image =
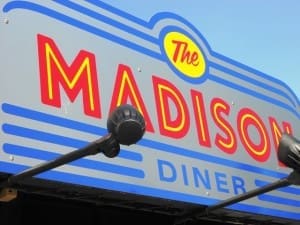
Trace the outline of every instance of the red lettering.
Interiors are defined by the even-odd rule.
[[[154,132],[154,129],[147,111],[142,97],[137,85],[130,67],[126,66],[127,65],[120,64],[118,68],[117,75],[114,87],[112,99],[110,107],[110,112],[116,107],[122,104],[129,103],[129,102],[140,111],[143,116],[145,120],[146,126],[146,130],[149,132]]]
[[[163,135],[168,136],[174,138],[180,138],[186,135],[190,126],[190,121],[188,109],[187,105],[182,95],[178,89],[172,84],[166,80],[153,76],[153,83],[157,113],[158,117],[160,132]]]
[[[64,89],[71,102],[75,100],[80,91],[82,93],[84,109],[85,114],[91,116],[100,118],[101,116],[99,93],[95,57],[92,53],[82,50],[78,54],[70,66],[68,66],[58,48],[52,39],[40,34],[37,36],[40,76],[41,98],[42,102],[45,104],[57,107],[61,107],[60,86]]]
[[[232,154],[236,151],[237,147],[237,143],[236,138],[234,131],[234,130],[230,124],[222,115],[223,114],[227,115],[228,116],[230,112],[230,105],[220,98],[214,98],[211,102],[211,113],[216,125],[222,130],[225,135],[225,137],[218,133],[216,134],[215,141],[216,146],[226,153],[231,154]]]
[[[259,162],[265,162],[269,158],[270,154],[270,142],[267,130],[262,120],[257,113],[252,110],[248,108],[244,108],[239,111],[237,121],[239,134],[241,139],[241,141],[247,151],[252,158]]]
[[[198,60],[199,56],[197,52],[190,52],[188,49],[188,43],[183,41],[175,40],[173,40],[172,43],[174,43],[176,45],[175,50],[173,56],[173,61],[176,63],[179,57],[180,62],[182,63],[186,62],[187,64],[191,64],[194,66],[200,65]]]
[[[241,108],[236,115],[230,115],[230,104],[221,98],[213,98],[210,103],[210,113],[212,118],[207,118],[205,100],[203,94],[197,90],[190,88],[190,105],[187,104],[187,101],[178,87],[167,80],[156,76],[152,76],[153,92],[155,99],[156,112],[159,130],[160,134],[172,138],[181,138],[187,135],[191,125],[190,114],[188,106],[193,107],[195,127],[193,127],[198,140],[199,145],[207,147],[212,147],[210,132],[215,132],[214,141],[214,147],[228,154],[235,154],[239,140],[244,147],[246,154],[256,161],[262,163],[266,161],[270,158],[271,150],[271,142],[270,137],[272,133],[274,147],[277,151],[280,139],[284,131],[292,135],[292,127],[290,123],[284,121],[280,123],[273,117],[268,117],[271,134],[269,134],[263,120],[256,112],[249,108]],[[59,50],[56,44],[51,38],[38,34],[37,37],[40,75],[41,103],[57,107],[61,107],[61,91],[63,90],[71,102],[74,102],[78,95],[81,94],[84,111],[85,115],[101,118],[101,113],[99,87],[96,65],[95,55],[85,50],[80,50],[72,62],[68,64]],[[146,130],[153,133],[155,132],[141,92],[130,67],[123,64],[119,64],[117,70],[116,77],[113,89],[109,112],[121,104],[129,103],[136,107],[143,115],[146,123]],[[172,59],[176,63],[184,63],[196,66],[199,62],[199,56],[196,51],[191,51],[191,46],[186,42],[178,40],[173,40],[172,43],[175,47]],[[233,128],[231,122],[236,118],[237,127]],[[279,166],[285,166],[279,162]],[[145,83],[143,87],[148,86]],[[216,128],[212,128],[215,124]]]
[[[210,138],[208,126],[207,119],[205,111],[204,101],[202,93],[199,92],[194,90],[191,90],[191,95],[193,104],[194,114],[196,122],[196,126],[198,135],[198,140],[200,145],[208,147],[211,147],[211,143]]]

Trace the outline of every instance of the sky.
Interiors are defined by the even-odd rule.
[[[102,0],[105,2],[135,16],[147,21],[154,15],[159,12],[173,12],[183,17],[195,26],[205,38],[212,50],[216,52],[271,76],[279,79],[287,84],[300,99],[300,9],[300,0],[185,0],[157,0],[145,1],[131,0],[127,1],[121,0]]]

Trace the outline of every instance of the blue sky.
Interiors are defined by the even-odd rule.
[[[148,21],[156,12],[169,11],[175,13],[183,17],[193,24],[202,34],[209,44],[212,50],[283,81],[294,91],[296,95],[300,98],[300,12],[300,0],[189,0],[185,1],[179,0],[160,0],[142,1],[132,0],[128,1],[116,0],[103,0],[107,3],[142,19]]]

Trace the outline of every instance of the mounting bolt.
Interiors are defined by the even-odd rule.
[[[232,100],[231,105],[235,105],[235,102],[233,101]]]
[[[14,156],[12,155],[10,155],[9,158],[10,161],[14,161]]]
[[[210,196],[210,193],[208,192],[204,193],[208,196]]]
[[[142,71],[140,67],[137,68],[138,72],[141,72]]]
[[[9,22],[8,18],[5,18],[4,21],[5,24],[8,24]]]

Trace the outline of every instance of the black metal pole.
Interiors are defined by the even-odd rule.
[[[106,143],[112,140],[112,136],[110,133],[80,149],[71,152],[61,156],[53,160],[40,164],[36,166],[23,171],[17,174],[11,176],[5,181],[1,183],[0,182],[0,187],[5,188],[5,187],[9,187],[14,184],[26,178],[34,176],[38,174],[57,167],[78,159],[88,155],[94,155],[102,151],[106,147]]]
[[[236,203],[250,198],[276,189],[279,188],[288,186],[293,183],[291,183],[291,177],[293,177],[294,179],[294,176],[289,176],[285,178],[283,178],[275,182],[259,188],[233,197],[226,200],[220,202],[214,205],[209,206],[207,207],[203,210],[194,210],[194,211],[182,216],[175,221],[175,224],[183,224],[187,222],[188,221],[196,220],[201,217],[206,216],[211,212],[218,209],[231,205]]]
[[[226,200],[222,201],[217,204],[210,206],[208,206],[205,210],[205,214],[207,214],[214,210],[228,206],[236,203],[253,197],[276,189],[278,188],[285,187],[290,185],[290,180],[289,182],[288,178],[284,178],[272,183],[271,183],[267,185],[256,189],[233,197]]]
[[[17,174],[12,175],[0,183],[0,200],[5,201],[9,201],[16,198],[16,190],[12,191],[15,184],[23,179],[34,176],[38,174],[73,161],[89,155],[94,155],[101,152],[107,157],[112,158],[117,156],[120,151],[120,144],[128,145],[135,144],[141,139],[145,132],[146,125],[143,117],[141,113],[131,105],[125,104],[117,107],[110,115],[107,122],[107,128],[110,133],[80,149],[70,152],[55,159],[38,165],[23,171]]]

